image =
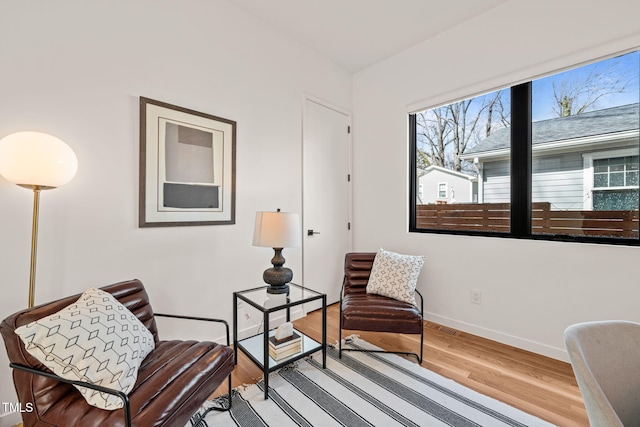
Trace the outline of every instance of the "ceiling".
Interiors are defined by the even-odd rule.
[[[423,41],[435,36],[450,28],[498,6],[508,0],[291,0],[230,0],[247,12],[290,37],[315,50],[351,72],[359,71]]]

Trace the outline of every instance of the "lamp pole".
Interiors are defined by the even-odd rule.
[[[54,188],[55,187],[40,186],[38,185],[28,186],[23,187],[32,188],[34,193],[33,202],[32,234],[31,245],[30,275],[29,282],[29,287],[28,308],[34,307],[36,269],[37,247],[38,232],[39,212],[39,202],[41,190]]]
[[[21,187],[33,190],[33,211],[28,304],[29,308],[34,307],[38,228],[40,191],[56,188],[69,182],[77,172],[78,164],[76,155],[68,145],[59,139],[50,135],[39,132],[22,131],[24,132],[17,132],[0,139],[0,175],[9,181]]]
[[[35,185],[33,189],[34,195],[34,200],[32,226],[31,255],[30,268],[29,291],[28,308],[34,307],[35,285],[36,266],[37,248],[38,227],[39,205],[40,189]]]

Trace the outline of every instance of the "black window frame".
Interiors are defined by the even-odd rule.
[[[606,244],[633,246],[640,246],[640,235],[636,238],[601,237],[559,234],[555,235],[532,233],[532,81],[510,87],[511,97],[511,125],[510,182],[511,195],[510,222],[510,232],[433,229],[417,228],[416,224],[417,202],[417,127],[416,114],[409,114],[408,120],[409,130],[409,166],[410,170],[409,183],[409,232],[436,234],[459,235],[570,242]],[[637,147],[640,149],[640,139]]]

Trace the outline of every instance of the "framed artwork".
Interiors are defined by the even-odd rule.
[[[140,97],[140,172],[139,195],[139,227],[211,225],[235,224],[235,160],[236,122],[147,98]]]

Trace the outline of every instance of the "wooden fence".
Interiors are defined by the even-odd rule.
[[[638,238],[638,211],[595,211],[551,210],[550,202],[532,203],[532,233],[537,234],[568,235],[575,236],[600,236],[624,238]],[[433,229],[493,232],[510,232],[510,203],[504,203],[464,204],[447,204],[417,205],[416,220],[416,226],[420,229]]]

